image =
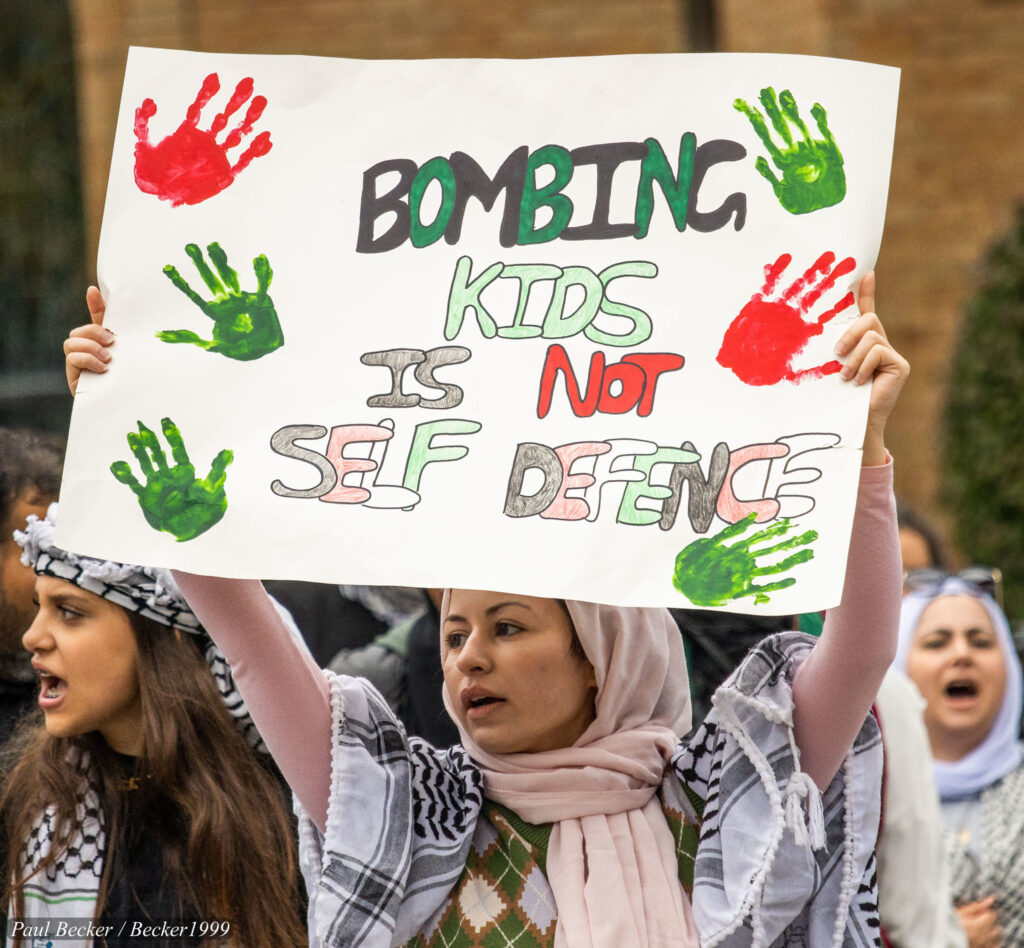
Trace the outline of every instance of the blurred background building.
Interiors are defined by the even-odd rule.
[[[878,264],[880,309],[896,345],[911,359],[915,371],[891,428],[899,493],[950,527],[956,514],[943,506],[943,406],[962,314],[979,284],[979,265],[987,248],[1010,231],[1024,188],[1024,3],[1009,0],[554,0],[172,0],[0,0],[0,299],[5,327],[0,337],[0,423],[65,424],[68,405],[62,382],[60,339],[86,316],[82,291],[95,277],[95,255],[126,52],[129,44],[225,52],[306,54],[366,58],[449,57],[535,57],[700,51],[797,53],[871,61],[903,69],[887,222]],[[1024,459],[1024,408],[1005,435]]]

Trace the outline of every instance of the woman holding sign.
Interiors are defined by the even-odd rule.
[[[229,659],[256,721],[301,804],[300,846],[310,899],[310,942],[320,945],[552,945],[556,946],[875,945],[877,927],[872,878],[880,793],[881,747],[869,708],[895,649],[901,590],[895,507],[883,429],[909,371],[873,312],[872,276],[861,284],[860,312],[838,342],[846,380],[873,385],[843,604],[830,612],[820,641],[789,632],[762,642],[719,691],[714,711],[689,742],[690,706],[681,637],[667,610],[620,607],[454,588],[444,596],[440,642],[445,700],[463,743],[443,753],[405,734],[378,694],[361,679],[334,676],[317,668],[295,647],[258,582],[176,574],[186,597]],[[102,368],[102,300],[89,296],[95,325],[78,329],[66,345],[68,376],[73,389],[81,371]]]

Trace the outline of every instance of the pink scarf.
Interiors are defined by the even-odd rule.
[[[553,823],[547,855],[547,873],[558,911],[555,948],[604,948],[608,946],[695,948],[698,944],[691,908],[680,884],[674,841],[656,794],[679,736],[689,730],[691,711],[684,653],[679,630],[667,610],[616,607],[571,600],[566,602],[582,647],[597,673],[596,718],[571,748],[528,754],[488,755],[460,730],[463,744],[482,769],[486,796],[506,806],[530,823]],[[444,699],[451,714],[451,699],[445,690]]]

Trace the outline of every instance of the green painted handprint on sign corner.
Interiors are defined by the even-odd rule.
[[[773,88],[769,87],[761,90],[759,98],[765,112],[782,142],[782,148],[774,142],[762,113],[742,99],[735,99],[734,108],[746,115],[782,176],[778,178],[762,155],[757,158],[754,166],[770,182],[781,206],[792,214],[803,214],[840,203],[846,195],[846,182],[843,157],[827,124],[827,112],[817,102],[810,109],[822,138],[813,138],[800,114],[791,91],[785,89],[777,98]],[[803,138],[795,140],[790,125],[796,126]]]
[[[171,450],[175,465],[169,466],[156,434],[139,421],[138,433],[128,432],[127,440],[146,482],[141,484],[126,461],[114,461],[109,468],[118,481],[129,486],[136,495],[145,518],[154,529],[171,533],[179,541],[190,540],[200,535],[220,521],[227,509],[227,499],[224,487],[227,467],[233,460],[233,452],[227,449],[221,450],[213,461],[208,477],[201,480],[197,478],[179,430],[169,417],[161,421],[162,431]]]
[[[809,544],[818,538],[817,531],[811,530],[769,546],[752,549],[755,544],[787,536],[791,529],[791,522],[784,518],[727,546],[725,542],[741,536],[755,520],[756,514],[751,514],[742,520],[725,528],[713,537],[698,539],[683,549],[676,558],[672,584],[695,605],[704,607],[723,606],[738,599],[753,596],[756,605],[771,601],[767,593],[791,586],[797,581],[794,577],[788,577],[760,585],[754,583],[758,577],[779,574],[813,558],[814,554],[810,548],[800,550],[771,565],[758,566],[758,558]]]
[[[217,242],[208,245],[207,251],[216,273],[208,265],[198,245],[188,244],[185,250],[214,298],[206,302],[184,279],[175,266],[169,264],[162,269],[173,284],[213,321],[212,338],[208,340],[189,330],[169,330],[158,332],[156,337],[165,342],[190,344],[237,360],[248,361],[257,359],[284,345],[283,332],[272,300],[267,292],[273,273],[266,256],[261,254],[252,261],[257,281],[257,291],[242,291],[237,272],[229,266],[226,254]]]

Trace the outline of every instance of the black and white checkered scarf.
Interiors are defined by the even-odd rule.
[[[981,792],[975,805],[980,807],[980,842],[947,828],[947,852],[950,863],[951,891],[955,904],[963,905],[994,895],[998,921],[1004,945],[1024,945],[1024,763],[1019,763],[1015,769]]]
[[[676,781],[673,799],[686,800],[686,786],[706,802],[695,866],[693,903],[703,945],[719,948],[878,948],[878,921],[873,852],[881,800],[881,739],[874,717],[868,716],[842,768],[823,795],[801,777],[792,729],[791,676],[814,644],[808,637],[791,632],[762,641],[719,692],[713,713],[692,738],[680,742],[665,781]],[[300,808],[300,862],[310,898],[310,945],[319,948],[389,948],[430,932],[464,868],[481,812],[484,791],[481,772],[461,746],[439,752],[418,738],[408,737],[380,694],[366,680],[329,674],[332,712],[332,779],[325,835]]]

